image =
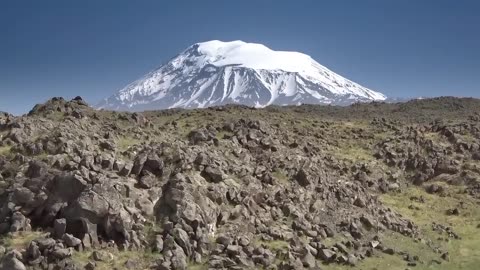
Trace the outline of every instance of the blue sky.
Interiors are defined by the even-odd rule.
[[[446,95],[480,97],[480,91],[477,81],[480,77],[480,1],[472,0],[453,1],[439,0],[340,0],[332,1],[306,0],[290,1],[258,0],[226,1],[222,0],[180,1],[129,0],[35,1],[0,0],[0,110],[16,113],[25,113],[35,104],[54,96],[72,97],[80,95],[93,104],[117,91],[130,82],[164,63],[191,44],[212,39],[235,40],[262,43],[275,50],[291,50],[304,52],[339,74],[370,88],[394,97],[435,96]]]

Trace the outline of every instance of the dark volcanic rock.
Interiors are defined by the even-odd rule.
[[[225,106],[200,110],[172,110],[135,113],[92,110],[79,96],[70,101],[55,98],[36,106],[27,116],[17,117],[0,112],[0,232],[2,237],[39,236],[16,250],[0,246],[0,269],[93,269],[118,262],[120,251],[133,255],[119,266],[135,269],[188,269],[189,264],[202,264],[210,269],[320,269],[324,263],[358,266],[362,260],[381,252],[404,258],[407,265],[424,265],[424,261],[408,251],[385,248],[380,241],[394,232],[422,243],[445,260],[454,260],[446,250],[438,250],[414,223],[382,203],[384,198],[400,198],[405,190],[431,193],[407,197],[406,203],[416,215],[428,208],[434,198],[451,197],[480,198],[480,169],[478,165],[480,129],[480,104],[477,100],[444,98],[414,101],[403,104],[372,103],[341,107],[308,105],[257,109],[238,106]],[[434,223],[431,229],[443,240],[458,241],[462,238],[450,226]],[[459,203],[439,211],[438,215],[454,215],[459,219],[469,215],[468,203]],[[77,251],[92,254],[87,262],[77,263]],[[144,254],[153,252],[151,261],[144,260]]]

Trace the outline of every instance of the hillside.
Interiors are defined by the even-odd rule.
[[[0,116],[0,269],[354,269],[477,269],[480,262],[480,100],[443,97],[392,104],[378,102],[353,104],[347,107],[310,105],[294,106],[271,106],[261,109],[232,105],[190,110],[178,109],[137,113],[94,110],[79,97],[71,101],[55,98],[34,107],[28,115],[16,117],[3,112]]]

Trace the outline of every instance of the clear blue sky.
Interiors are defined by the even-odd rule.
[[[252,1],[204,0],[200,1],[108,0],[57,1],[49,0],[0,0],[0,110],[18,113],[26,112],[35,104],[54,96],[74,97],[79,94],[92,104],[112,94],[127,84],[160,65],[193,43],[214,39],[225,40],[240,40],[262,43],[276,50],[293,50],[307,53],[319,62],[344,76],[368,87],[394,97],[433,96],[447,95],[480,97],[478,82],[480,75],[480,1],[472,0],[369,0],[301,1],[258,0]]]

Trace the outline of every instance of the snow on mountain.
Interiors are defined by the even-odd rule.
[[[216,40],[196,44],[191,46],[164,65],[127,86],[116,94],[100,102],[98,108],[118,110],[132,110],[137,111],[150,109],[183,108],[200,108],[217,105],[232,103],[261,107],[273,104],[284,105],[289,105],[306,103],[311,104],[346,104],[387,99],[384,95],[359,85],[337,74],[318,63],[309,56],[298,52],[274,51],[261,44],[249,43],[238,41],[224,42]]]

